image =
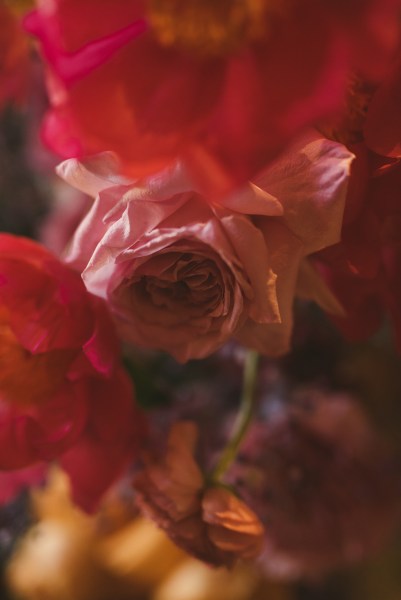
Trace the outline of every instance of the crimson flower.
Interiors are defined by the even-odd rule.
[[[119,363],[119,346],[110,318],[103,303],[87,292],[79,276],[61,263],[44,248],[27,239],[1,234],[0,241],[0,469],[7,472],[58,459],[70,476],[74,498],[83,507],[90,510],[95,506],[101,495],[120,473],[132,456],[137,444],[137,417],[130,381]]]
[[[95,0],[40,0],[36,11],[27,17],[26,26],[40,38],[44,57],[49,67],[48,85],[52,107],[46,118],[43,133],[48,144],[64,157],[74,157],[106,150],[114,151],[119,155],[128,174],[135,177],[148,175],[164,168],[179,156],[184,160],[204,192],[221,195],[252,177],[280,152],[288,141],[304,126],[338,109],[341,105],[349,68],[355,68],[373,78],[381,78],[398,41],[400,0],[358,0],[329,2],[325,0],[241,0],[237,2],[226,0],[201,2],[193,0],[104,0],[100,3]]]
[[[401,185],[401,163],[380,158],[362,144],[357,147],[357,158],[352,169],[341,242],[318,253],[313,257],[319,271],[344,308],[346,314],[342,317],[332,317],[336,324],[349,340],[362,340],[373,334],[382,323],[385,313],[389,314],[393,324],[398,347],[401,351],[401,206],[399,201]]]

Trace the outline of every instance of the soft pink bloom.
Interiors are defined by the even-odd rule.
[[[108,487],[130,459],[137,443],[137,420],[131,385],[119,362],[119,346],[110,317],[103,302],[87,292],[79,276],[39,245],[27,239],[1,234],[0,240],[0,469],[7,471],[19,469],[41,462],[59,458],[71,476],[73,493],[82,506],[89,509],[95,505],[103,491]]]
[[[147,176],[172,164],[178,157],[184,160],[203,192],[223,195],[261,171],[303,127],[341,108],[349,71],[355,69],[374,78],[382,77],[398,42],[400,0],[288,0],[255,2],[251,0],[208,2],[173,0],[129,0],[86,0],[85,5],[79,0],[37,0],[37,9],[27,20],[27,27],[39,37],[49,73],[48,85],[52,107],[44,125],[44,137],[50,146],[65,157],[74,157],[111,149],[119,155],[125,171],[135,177]]]
[[[321,300],[329,309],[337,309],[323,286],[304,261],[306,255],[338,241],[349,167],[353,155],[340,145],[310,134],[258,178],[217,204],[199,194],[180,166],[135,183],[121,180],[115,174],[116,167],[112,154],[99,155],[82,163],[75,160],[66,161],[58,169],[59,174],[78,188],[97,197],[92,208],[76,232],[66,260],[80,272],[89,291],[107,299],[124,339],[140,346],[167,350],[180,361],[207,356],[232,337],[267,354],[278,355],[288,350],[292,324],[292,305],[297,286],[307,295]]]

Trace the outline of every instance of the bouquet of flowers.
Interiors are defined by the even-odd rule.
[[[74,532],[74,550],[61,551],[68,576],[37,568],[38,547],[16,551],[7,567],[9,586],[23,598],[123,598],[247,600],[294,593],[272,581],[314,580],[373,555],[386,544],[401,520],[401,476],[399,426],[401,326],[401,0],[78,0],[0,0],[0,499],[7,533],[12,512],[30,488],[36,519]],[[172,568],[184,570],[192,584],[183,595],[164,580]],[[205,580],[212,582],[203,596],[200,591]]]

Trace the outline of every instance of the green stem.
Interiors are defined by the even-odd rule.
[[[241,400],[239,410],[232,431],[229,442],[223,451],[216,465],[210,474],[209,479],[215,483],[219,482],[231,464],[235,459],[244,436],[252,419],[254,405],[255,393],[259,355],[256,351],[248,350],[246,356],[243,375],[243,386]]]

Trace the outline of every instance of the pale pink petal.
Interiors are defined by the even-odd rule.
[[[260,323],[268,323],[280,321],[280,314],[276,294],[276,275],[272,272],[271,265],[272,258],[269,254],[267,245],[262,232],[247,219],[232,215],[222,219],[221,221],[244,271],[249,279],[254,295],[249,312],[250,318]]]
[[[305,244],[305,254],[309,254],[339,241],[347,186],[351,164],[354,156],[345,146],[326,139],[316,133],[310,132],[263,173],[254,181],[258,186],[269,191],[284,207],[284,219],[288,226]]]
[[[107,231],[107,226],[104,222],[104,217],[119,201],[124,192],[124,188],[115,188],[112,190],[108,189],[106,193],[97,197],[92,206],[78,227],[65,256],[65,262],[75,269],[80,272],[84,270],[91,258],[99,242]]]
[[[133,185],[133,181],[122,176],[118,175],[119,167],[119,162],[117,156],[111,152],[105,152],[79,160],[74,158],[61,162],[56,168],[56,173],[69,184],[79,190],[95,198],[102,190],[117,185]]]
[[[267,219],[260,224],[268,246],[272,248],[271,259],[272,270],[277,275],[276,288],[277,300],[280,313],[280,322],[266,324],[257,323],[249,318],[244,327],[235,335],[239,342],[260,352],[272,356],[279,356],[289,351],[293,321],[293,303],[299,266],[304,253],[304,246],[301,240],[291,233],[282,222]]]
[[[250,215],[278,216],[283,214],[283,208],[279,201],[266,190],[262,189],[253,183],[249,182],[244,188],[240,188],[233,193],[220,199],[218,203],[230,210]]]

